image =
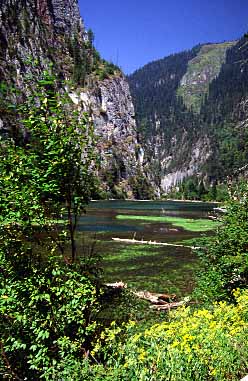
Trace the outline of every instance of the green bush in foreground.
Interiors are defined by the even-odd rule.
[[[243,289],[247,289],[248,285],[248,200],[247,196],[248,190],[248,184],[241,184],[235,189],[232,200],[227,204],[227,211],[223,217],[220,225],[215,236],[199,254],[203,264],[204,268],[198,279],[198,285],[195,294],[200,301],[210,303],[214,300],[232,300],[233,296],[233,290],[237,288]]]
[[[73,374],[78,373],[83,364],[83,359],[86,357],[96,330],[96,323],[91,317],[97,310],[97,292],[95,287],[88,277],[81,272],[80,265],[75,264],[68,266],[54,259],[41,268],[33,268],[33,272],[26,277],[18,278],[17,274],[0,255],[0,283],[1,287],[0,296],[0,308],[1,320],[0,324],[1,342],[0,376],[7,380],[36,380],[40,379],[49,380],[56,380],[60,379],[69,380]]]
[[[160,381],[164,380],[173,381],[214,381],[239,380],[248,372],[248,345],[247,341],[248,331],[248,291],[241,294],[239,290],[235,292],[237,305],[229,305],[225,302],[216,303],[212,310],[202,309],[195,311],[185,307],[175,312],[169,313],[169,320],[160,324],[156,324],[147,329],[139,328],[133,321],[128,325],[126,333],[127,337],[124,343],[118,339],[121,329],[114,326],[101,335],[102,339],[112,353],[105,353],[107,367],[98,366],[92,368],[95,377],[89,379],[95,380],[150,381]],[[99,343],[91,354],[95,357],[106,348]]]

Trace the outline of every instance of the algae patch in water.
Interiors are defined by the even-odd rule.
[[[178,297],[184,296],[191,292],[194,286],[194,278],[196,273],[199,268],[199,262],[197,256],[187,248],[187,255],[185,255],[185,249],[181,248],[159,247],[150,247],[146,245],[126,245],[115,243],[110,247],[106,241],[106,246],[103,251],[104,282],[109,282],[122,281],[128,284],[128,288],[139,290],[147,290],[152,292],[169,293],[176,293]]]
[[[200,232],[213,230],[217,227],[219,223],[217,221],[205,219],[192,219],[175,217],[167,216],[158,216],[124,215],[117,215],[116,218],[122,220],[138,220],[150,222],[155,222],[168,223],[186,230],[194,232]]]

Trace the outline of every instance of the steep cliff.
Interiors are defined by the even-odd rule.
[[[67,88],[73,101],[90,113],[94,123],[97,137],[100,163],[99,174],[103,190],[107,195],[133,197],[133,184],[142,173],[138,158],[139,152],[133,106],[130,95],[128,84],[119,69],[113,65],[101,59],[93,44],[93,36],[91,32],[85,30],[80,14],[77,0],[6,0],[1,2],[0,19],[0,55],[1,59],[0,72],[0,81],[19,90],[24,97],[32,89],[26,89],[26,77],[36,77],[45,69],[53,65],[53,71],[57,77],[68,82]],[[5,114],[2,107],[0,118],[0,125],[1,131],[7,133],[13,122],[12,118]],[[11,100],[14,104],[18,98],[14,95],[10,95]]]
[[[137,141],[136,126],[133,103],[131,97],[128,84],[124,76],[120,75],[95,83],[94,89],[77,89],[69,94],[74,103],[80,106],[92,116],[95,127],[95,132],[97,136],[97,146],[100,162],[100,166],[98,174],[102,181],[102,190],[108,194],[117,197],[125,197],[130,198],[137,196],[134,192],[134,184],[137,179],[143,176],[142,165],[142,157],[141,148]]]
[[[0,14],[0,32],[1,46],[0,50],[1,58],[0,79],[11,82],[20,86],[24,78],[24,74],[28,72],[34,73],[44,69],[51,61],[55,66],[55,70],[64,78],[73,71],[73,55],[70,54],[70,47],[71,39],[76,38],[82,47],[86,34],[80,16],[77,1],[41,0],[32,1],[30,0],[7,0],[2,3]]]

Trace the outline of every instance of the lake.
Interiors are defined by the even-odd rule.
[[[81,246],[87,245],[87,251],[91,252],[89,241],[95,242],[94,252],[102,257],[103,276],[105,282],[123,281],[133,288],[140,290],[146,290],[165,293],[175,293],[179,296],[185,295],[192,291],[194,284],[194,275],[199,267],[199,263],[196,253],[189,248],[168,246],[152,246],[145,244],[131,244],[113,241],[112,238],[120,238],[172,243],[176,243],[211,234],[211,232],[189,231],[165,219],[169,218],[185,218],[193,221],[203,219],[209,222],[209,215],[213,214],[214,203],[207,203],[172,201],[126,201],[114,200],[112,201],[92,201],[88,207],[86,215],[82,216],[79,222],[78,239],[82,241]]]

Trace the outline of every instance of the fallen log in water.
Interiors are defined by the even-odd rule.
[[[193,250],[200,249],[200,247],[184,245],[182,244],[175,244],[162,242],[152,241],[146,241],[142,240],[130,239],[117,238],[113,238],[111,239],[118,242],[122,242],[134,244],[143,244],[154,245],[163,246],[180,247],[189,248]]]
[[[120,289],[127,288],[127,284],[123,283],[125,282],[120,281],[118,282],[111,283],[107,283],[104,285],[110,288],[115,288]]]
[[[151,304],[150,308],[156,310],[161,311],[165,310],[164,311],[176,308],[181,306],[187,303],[188,301],[187,299],[179,302],[175,301],[177,295],[173,294],[166,294],[154,293],[147,291],[136,291],[130,290],[131,293],[140,299],[146,300],[150,302]],[[120,282],[108,283],[104,285],[108,287],[108,288],[117,289],[126,289],[128,285],[121,281]]]
[[[146,300],[147,300],[153,304],[156,305],[164,305],[169,303],[176,299],[176,295],[174,294],[169,295],[167,294],[152,293],[148,291],[142,291],[134,292],[133,290],[133,294],[139,298]]]
[[[167,303],[163,305],[151,305],[150,307],[151,309],[155,309],[159,311],[161,311],[168,310],[180,307],[186,304],[186,302],[184,301],[179,301],[181,302],[177,302]]]
[[[168,310],[176,308],[186,304],[189,302],[189,299],[187,298],[179,302],[175,301],[176,297],[175,293],[170,295],[166,294],[161,294],[153,293],[146,291],[141,291],[139,292],[133,292],[133,294],[139,298],[149,301],[151,304],[150,308],[156,310],[160,311],[164,310]]]

